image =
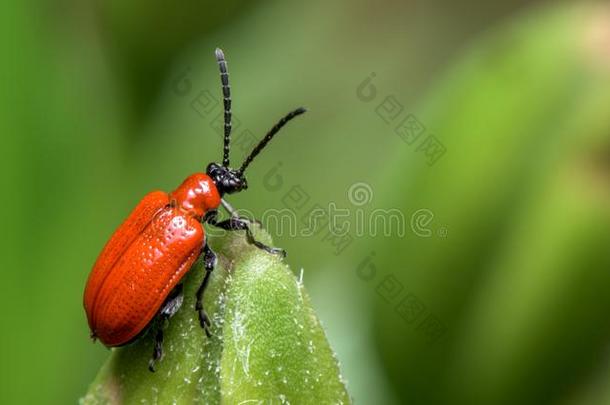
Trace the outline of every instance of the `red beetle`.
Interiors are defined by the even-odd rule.
[[[274,254],[285,254],[282,249],[269,247],[254,239],[249,227],[249,221],[238,216],[229,204],[222,199],[223,195],[242,191],[248,187],[243,173],[253,159],[288,121],[306,111],[301,107],[286,115],[270,130],[237,170],[229,167],[230,136],[231,130],[231,100],[227,66],[223,52],[216,48],[216,58],[220,68],[224,107],[224,149],[222,165],[215,163],[209,164],[205,173],[196,173],[190,176],[173,192],[154,191],[146,195],[114,233],[101,252],[89,276],[84,294],[84,305],[92,337],[98,339],[108,347],[122,346],[133,341],[153,325],[157,328],[153,355],[149,363],[149,370],[154,371],[155,362],[163,356],[163,323],[178,311],[183,301],[181,280],[202,253],[206,272],[196,295],[196,308],[201,326],[209,337],[210,322],[202,306],[202,296],[216,262],[216,256],[206,242],[203,224],[207,223],[228,230],[245,230],[249,241],[258,247]],[[219,221],[217,208],[222,204],[230,214],[230,219]]]

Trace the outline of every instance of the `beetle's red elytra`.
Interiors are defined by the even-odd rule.
[[[125,345],[156,326],[154,351],[148,368],[155,372],[155,364],[163,355],[163,321],[170,319],[179,309],[183,300],[181,280],[201,254],[206,272],[196,295],[196,307],[200,324],[209,337],[210,321],[203,308],[202,297],[216,262],[216,255],[206,242],[204,223],[219,227],[226,230],[245,230],[250,243],[272,254],[285,254],[282,249],[267,246],[255,239],[251,233],[249,220],[238,216],[235,210],[223,199],[224,195],[247,189],[247,182],[244,175],[245,169],[282,127],[293,118],[305,112],[305,108],[299,108],[284,116],[266,135],[245,160],[239,169],[234,169],[229,166],[231,123],[231,98],[227,66],[223,52],[217,48],[216,57],[220,69],[225,119],[224,136],[223,163],[209,163],[205,173],[194,173],[172,192],[153,191],[145,196],[113,234],[100,253],[89,276],[84,293],[84,306],[92,337],[109,347]],[[230,213],[230,219],[218,220],[218,209],[221,205]]]
[[[220,196],[211,178],[205,174],[199,173],[190,176],[170,195],[160,191],[151,192],[141,201],[104,247],[91,272],[85,292],[85,308],[89,318],[89,326],[92,334],[107,346],[118,346],[130,341],[140,333],[152,319],[171,290],[177,285],[199,255],[205,235],[201,220],[207,210],[216,209],[220,204]]]

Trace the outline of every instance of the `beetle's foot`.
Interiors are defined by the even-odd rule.
[[[205,333],[208,338],[211,338],[212,336],[210,329],[211,325],[211,322],[207,314],[204,310],[200,310],[199,313],[199,319],[201,328],[203,328]]]
[[[255,240],[252,240],[251,243],[253,244],[258,248],[270,254],[276,255],[282,257],[280,258],[284,258],[287,256],[287,252],[283,249],[282,248],[272,247]]]
[[[149,365],[148,367],[150,372],[156,372],[155,364],[162,359],[164,354],[162,345],[163,343],[163,336],[162,325],[159,325],[159,328],[155,337],[153,353],[152,357],[149,361]]]
[[[211,339],[212,335],[210,329],[211,325],[211,321],[202,306],[201,303],[197,303],[196,308],[198,315],[200,326],[204,331],[207,337]]]
[[[248,227],[244,230],[246,230],[246,234],[248,242],[252,244],[258,248],[267,252],[268,253],[281,256],[283,258],[285,258],[287,254],[285,250],[280,248],[274,247],[269,246],[255,239],[250,228]]]

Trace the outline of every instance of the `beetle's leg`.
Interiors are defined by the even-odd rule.
[[[172,292],[159,311],[157,315],[157,332],[154,339],[153,355],[149,362],[149,369],[151,372],[155,372],[155,363],[163,357],[163,331],[164,325],[180,308],[183,302],[183,287],[180,283]]]
[[[156,371],[155,367],[155,363],[160,360],[163,356],[163,349],[162,345],[163,341],[163,332],[161,327],[159,327],[155,336],[154,343],[153,353],[152,357],[149,361],[149,371],[154,372]]]
[[[269,246],[255,239],[249,226],[249,221],[243,218],[237,217],[233,217],[229,219],[218,222],[215,216],[208,218],[208,223],[218,227],[225,230],[245,230],[248,242],[265,251],[271,254],[277,254],[285,257],[286,253],[284,249]]]
[[[230,214],[231,218],[240,218],[237,210],[230,205],[226,200],[222,199],[221,198],[221,203],[228,213]],[[258,225],[262,226],[262,223],[258,220],[257,219],[251,220],[243,218],[241,218],[241,219],[246,221],[255,223]],[[215,214],[216,216],[217,214],[217,210]]]
[[[202,283],[196,293],[196,304],[195,308],[198,313],[200,325],[204,330],[209,339],[211,336],[210,329],[211,323],[209,318],[203,307],[203,294],[209,281],[209,278],[217,262],[217,257],[206,242],[202,248],[205,273]]]
[[[227,211],[230,215],[232,217],[239,217],[239,216],[236,209],[233,208],[226,200],[222,199],[221,200],[221,204]]]
[[[213,224],[213,223],[217,222],[218,210],[214,210],[216,209],[207,211],[202,220],[202,224],[207,223]]]

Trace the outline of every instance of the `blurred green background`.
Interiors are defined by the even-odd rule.
[[[220,99],[219,79],[212,51],[218,45],[226,51],[231,74],[237,137],[248,131],[258,138],[286,111],[303,104],[311,111],[291,124],[249,169],[250,191],[231,197],[231,202],[260,216],[266,209],[291,207],[301,220],[313,206],[348,208],[350,228],[346,240],[329,239],[325,231],[310,237],[271,230],[277,244],[287,249],[292,270],[300,272],[339,359],[352,397],[359,404],[610,404],[610,14],[607,2],[470,1],[267,1],[187,2],[62,0],[7,2],[0,18],[3,44],[1,110],[3,200],[2,273],[3,320],[0,403],[74,403],[85,391],[109,351],[91,342],[81,301],[87,274],[107,238],[142,196],[152,189],[172,190],[185,176],[220,158],[221,140],[216,131],[218,107],[201,105],[207,94]],[[369,218],[398,212],[404,227],[374,234]],[[244,142],[234,147],[234,162],[240,161],[248,147]]]

